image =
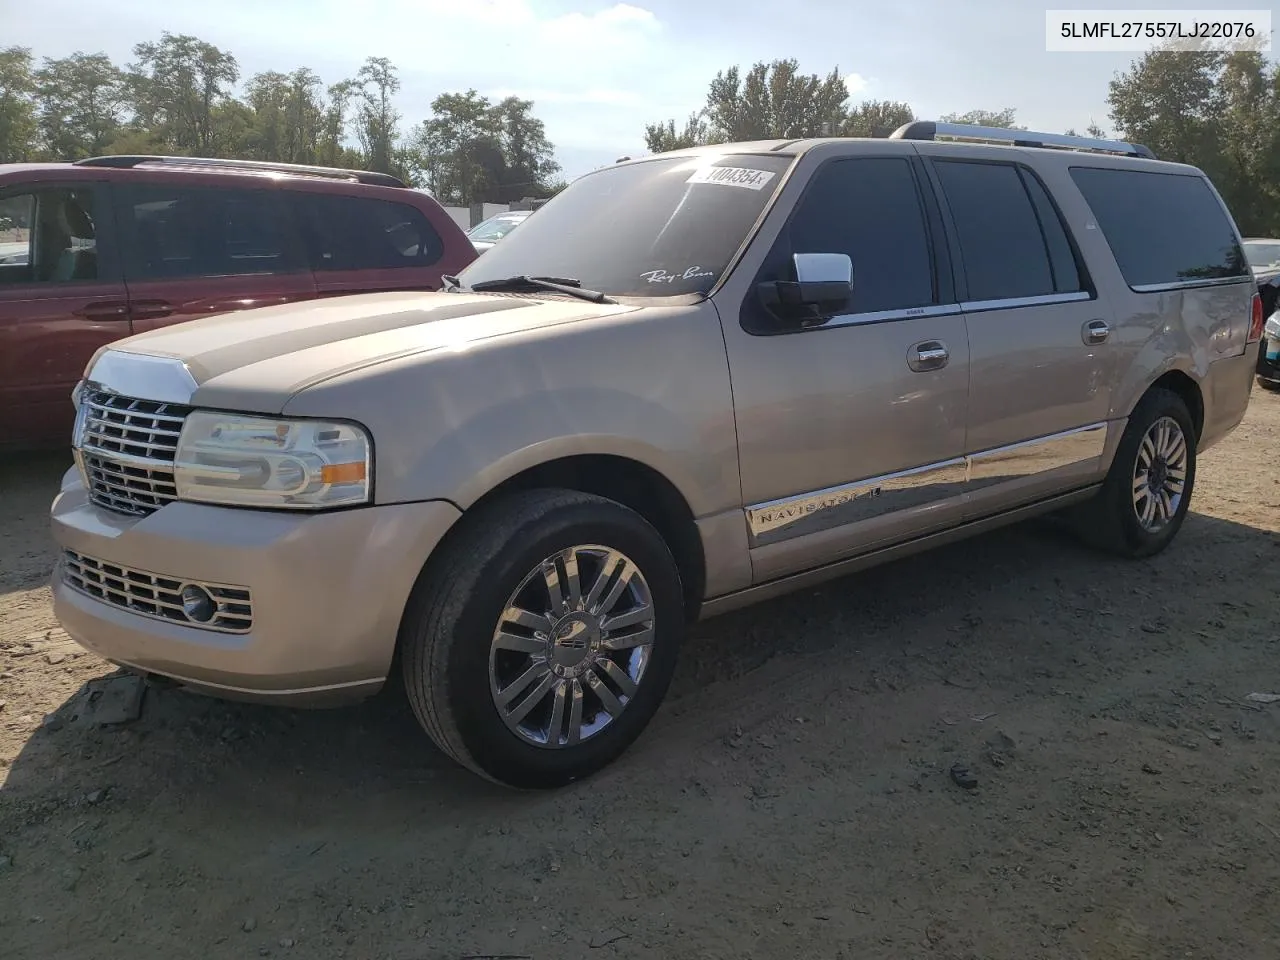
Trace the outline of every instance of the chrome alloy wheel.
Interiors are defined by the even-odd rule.
[[[577,545],[545,559],[522,580],[507,602],[492,638],[489,662],[490,688],[494,704],[507,727],[524,741],[545,748],[573,747],[597,734],[622,714],[637,692],[653,649],[655,612],[649,586],[636,565],[618,550],[598,545]]]
[[[1133,474],[1132,503],[1140,526],[1149,533],[1157,532],[1167,525],[1177,515],[1185,489],[1189,459],[1187,439],[1180,424],[1171,417],[1162,417],[1152,424],[1143,437],[1138,450]]]

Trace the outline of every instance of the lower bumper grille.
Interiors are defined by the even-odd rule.
[[[189,626],[227,633],[247,633],[252,627],[253,619],[251,595],[248,588],[168,577],[124,567],[67,550],[63,555],[62,578],[65,583],[83,594],[132,612]],[[202,601],[206,596],[209,602],[203,606],[190,602],[190,594]],[[189,594],[188,602],[184,605],[184,590]]]

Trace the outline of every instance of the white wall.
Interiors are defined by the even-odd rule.
[[[444,206],[445,211],[465,232],[484,220],[501,213],[507,212],[510,208],[508,204],[485,203],[474,207]],[[480,214],[473,219],[473,210]]]
[[[465,231],[471,229],[471,215],[470,208],[466,207],[446,206],[443,208],[455,222]]]

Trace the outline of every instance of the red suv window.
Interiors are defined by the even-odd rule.
[[[304,269],[294,252],[291,234],[275,191],[192,187],[151,184],[133,184],[116,188],[121,196],[121,223],[124,233],[128,277],[135,279],[167,279],[284,273]]]
[[[444,254],[443,241],[425,215],[414,206],[388,200],[323,194],[296,193],[291,196],[312,269],[318,271],[374,270],[433,266]]]

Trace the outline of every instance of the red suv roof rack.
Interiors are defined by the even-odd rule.
[[[377,172],[287,163],[217,158],[182,157],[150,155],[118,155],[88,158],[76,161],[76,165],[96,167],[131,168],[144,164],[181,167],[225,168],[231,170],[275,172],[301,176],[309,176],[352,181],[368,185],[407,188],[407,184],[395,176]]]

